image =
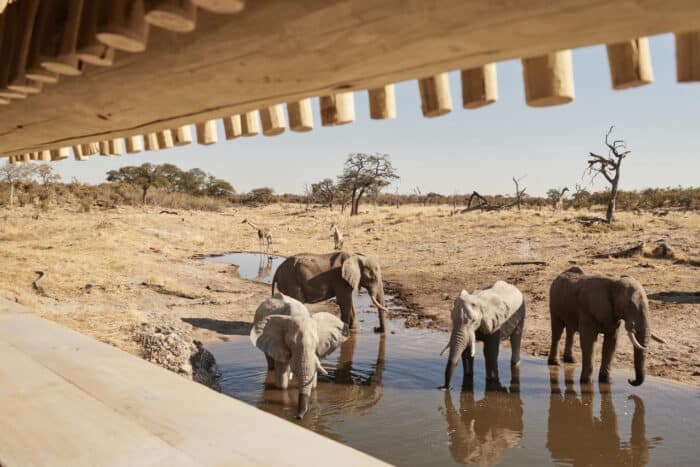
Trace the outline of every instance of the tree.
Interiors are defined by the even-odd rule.
[[[9,206],[12,207],[14,203],[16,185],[27,182],[34,176],[36,168],[28,164],[10,164],[8,161],[4,166],[0,167],[0,179],[4,179],[9,186],[10,190],[9,199]]]
[[[57,182],[61,179],[61,176],[55,172],[52,166],[48,164],[41,164],[35,168],[37,176],[42,180],[42,183],[47,190],[49,189],[51,184]]]
[[[334,182],[331,178],[325,178],[319,182],[311,185],[311,195],[313,199],[322,204],[328,206],[330,210],[332,210],[336,195],[337,188]]]
[[[208,175],[206,179],[204,190],[205,194],[213,197],[222,198],[236,194],[233,186],[228,182],[222,179],[218,179],[212,175]]]
[[[606,222],[610,224],[614,221],[614,217],[620,177],[621,164],[623,159],[632,152],[627,149],[625,140],[615,140],[610,143],[610,136],[615,126],[611,126],[605,135],[604,142],[608,149],[608,153],[607,157],[590,152],[587,171],[593,180],[599,173],[606,179],[611,186],[606,213]]]
[[[521,210],[521,206],[522,198],[527,197],[526,187],[520,188],[520,182],[526,177],[524,176],[517,179],[514,176],[512,179],[515,185],[515,191],[516,205],[519,212]]]
[[[155,166],[149,163],[145,163],[140,166],[128,166],[122,167],[117,170],[111,170],[107,172],[107,182],[119,182],[137,186],[142,189],[142,203],[146,205],[146,198],[148,190],[152,187],[166,186],[169,182],[163,174],[161,166]]]
[[[338,178],[338,184],[350,193],[351,205],[351,216],[359,214],[359,207],[362,196],[369,192],[378,192],[382,188],[389,185],[393,179],[398,179],[399,177],[391,163],[389,154],[372,154],[356,153],[348,156],[346,160],[343,172]]]
[[[262,187],[260,188],[256,188],[250,191],[246,197],[245,202],[255,204],[261,204],[265,205],[274,202],[274,189],[267,187]]]

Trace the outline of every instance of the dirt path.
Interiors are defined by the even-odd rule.
[[[479,289],[498,279],[510,280],[522,289],[529,304],[524,349],[535,355],[545,356],[549,345],[548,288],[554,276],[574,263],[591,272],[632,275],[642,281],[651,299],[651,316],[654,332],[665,338],[668,344],[653,344],[648,359],[648,374],[666,377],[700,387],[700,360],[698,356],[700,325],[700,268],[683,263],[649,258],[596,259],[592,256],[631,247],[641,240],[651,243],[666,237],[678,256],[700,260],[700,213],[672,213],[663,218],[621,212],[619,224],[612,229],[596,226],[586,229],[575,218],[581,213],[565,212],[555,217],[548,211],[472,213],[451,216],[448,207],[367,208],[368,212],[353,218],[320,208],[307,212],[295,205],[235,209],[220,213],[183,211],[175,215],[159,214],[158,208],[126,208],[88,213],[69,208],[56,208],[34,220],[35,210],[28,208],[6,211],[0,229],[0,255],[4,271],[0,278],[0,295],[22,303],[42,315],[135,354],[142,352],[132,335],[144,323],[185,327],[201,340],[224,339],[247,332],[256,305],[269,294],[270,287],[236,278],[235,268],[194,259],[196,254],[258,250],[257,235],[241,222],[245,217],[272,229],[276,254],[331,251],[332,247],[330,224],[337,221],[345,237],[345,248],[379,256],[389,287],[399,287],[399,298],[421,316],[431,318],[429,325],[447,329],[452,299],[461,289]],[[621,338],[616,367],[631,369],[631,345]],[[38,291],[32,287],[38,271],[47,272]],[[413,318],[408,324],[426,325],[425,321]]]

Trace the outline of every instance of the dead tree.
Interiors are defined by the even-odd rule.
[[[587,172],[594,178],[601,173],[611,186],[606,215],[606,223],[613,223],[614,217],[620,177],[621,162],[631,151],[627,150],[626,144],[624,140],[615,140],[610,143],[610,136],[615,126],[611,126],[605,136],[604,142],[608,149],[608,154],[606,158],[590,151],[589,156]]]
[[[515,195],[516,201],[515,201],[518,211],[522,210],[521,209],[521,204],[522,198],[526,197],[526,186],[520,189],[519,185],[522,180],[526,176],[523,176],[517,179],[514,176],[512,179],[515,185]]]

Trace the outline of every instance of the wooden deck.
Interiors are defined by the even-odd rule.
[[[228,465],[320,465],[349,466],[382,464],[375,459],[188,380],[119,350],[39,317],[4,299],[0,299],[0,466],[50,466]]]

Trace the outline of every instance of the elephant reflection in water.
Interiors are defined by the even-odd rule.
[[[454,461],[461,464],[487,466],[499,463],[502,452],[507,449],[517,447],[523,435],[523,407],[519,392],[519,373],[515,371],[509,391],[502,387],[495,389],[487,389],[483,398],[476,402],[472,388],[467,388],[460,393],[460,410],[455,409],[450,390],[445,390],[445,405],[443,413],[448,423],[449,449]]]
[[[646,438],[644,403],[639,397],[632,395],[628,398],[634,402],[634,411],[631,423],[631,436],[628,443],[621,442],[618,433],[617,418],[609,384],[600,384],[600,418],[593,415],[594,391],[591,384],[582,385],[580,400],[573,385],[575,368],[567,366],[564,370],[565,380],[565,390],[562,395],[559,383],[559,368],[550,368],[550,382],[551,390],[548,423],[547,446],[554,461],[582,465],[644,466],[649,462],[649,450],[661,443],[662,438],[656,438],[650,441]]]

